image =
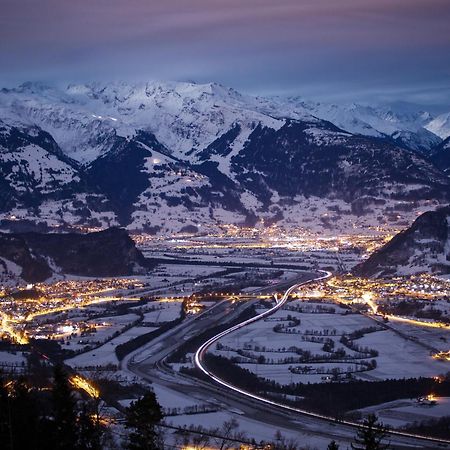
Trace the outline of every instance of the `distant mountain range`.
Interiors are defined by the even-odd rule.
[[[72,85],[62,88],[49,87],[34,83],[0,91],[0,225],[5,229],[49,228],[123,225],[129,229],[157,233],[210,230],[229,223],[250,225],[275,223],[287,227],[305,227],[320,230],[344,230],[381,225],[405,226],[423,211],[450,202],[448,115],[433,117],[427,112],[400,112],[390,109],[356,105],[337,106],[304,101],[298,98],[264,98],[247,96],[217,84],[167,83],[154,82],[131,85],[124,83]]]
[[[450,274],[450,206],[433,211],[427,212],[416,219],[412,226],[396,235],[390,242],[374,253],[364,262],[354,269],[355,274],[362,276],[388,276],[407,275],[423,273]]]

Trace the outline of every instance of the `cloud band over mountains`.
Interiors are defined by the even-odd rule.
[[[167,0],[163,2],[152,0],[82,0],[75,2],[56,0],[3,0],[0,18],[0,56],[2,60],[1,83],[8,85],[27,80],[82,80],[98,78],[107,79],[192,79],[196,81],[214,80],[243,89],[264,93],[297,92],[303,95],[326,96],[377,96],[381,94],[413,101],[444,103],[450,101],[450,59],[447,52],[450,47],[450,2],[445,0],[280,0],[276,2],[265,0]]]

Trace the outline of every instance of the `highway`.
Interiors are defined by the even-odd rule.
[[[160,385],[184,395],[220,404],[224,410],[242,412],[242,416],[270,427],[275,431],[279,429],[290,430],[297,433],[301,442],[323,442],[325,448],[327,442],[333,439],[347,446],[354,439],[356,423],[337,421],[335,419],[284,405],[248,392],[228,383],[209,371],[204,365],[203,358],[209,347],[222,337],[274,313],[288,301],[289,295],[301,285],[329,277],[330,273],[322,272],[320,276],[309,274],[296,280],[295,284],[291,284],[275,306],[259,315],[233,326],[209,339],[199,347],[195,354],[195,365],[214,382],[209,383],[175,372],[165,362],[168,356],[187,340],[209,328],[235,320],[244,309],[259,300],[232,305],[227,301],[222,301],[200,315],[191,317],[170,331],[126,358],[122,363],[128,370],[148,381]],[[448,442],[396,432],[390,434],[391,447],[395,449],[408,449],[415,448],[426,449],[449,448]],[[280,289],[281,285],[271,286],[271,290]]]

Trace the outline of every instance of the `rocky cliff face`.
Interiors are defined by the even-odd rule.
[[[7,267],[8,263],[12,263],[20,269],[19,277],[28,282],[36,282],[43,281],[54,275],[73,275],[93,277],[101,277],[124,276],[142,273],[152,268],[153,264],[143,256],[125,230],[117,228],[111,228],[100,232],[84,234],[56,234],[28,233],[16,234],[0,233],[0,260],[3,260],[3,268]]]
[[[411,227],[400,233],[384,246],[373,254],[364,262],[354,269],[355,275],[368,277],[375,276],[384,276],[405,275],[421,273],[432,273],[445,274],[450,273],[450,206],[435,211],[427,212],[417,218]]]

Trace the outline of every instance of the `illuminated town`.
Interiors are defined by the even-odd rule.
[[[185,323],[186,330],[192,329],[190,322],[198,316],[199,323],[216,323],[229,315],[228,322],[241,311],[256,307],[255,313],[265,313],[275,298],[280,299],[300,269],[314,271],[324,267],[333,272],[322,280],[309,282],[291,291],[288,301],[272,318],[259,322],[257,329],[249,325],[236,341],[232,333],[218,341],[212,354],[227,359],[264,379],[285,385],[288,393],[295,382],[336,383],[370,379],[374,381],[407,376],[429,376],[442,384],[450,357],[450,318],[447,306],[450,300],[450,279],[426,274],[378,279],[355,277],[348,270],[391,238],[381,232],[331,237],[321,237],[301,231],[288,235],[272,227],[263,233],[258,230],[226,227],[224,234],[203,236],[185,235],[165,238],[137,235],[132,237],[144,253],[167,258],[152,273],[144,276],[85,279],[66,278],[53,282],[1,287],[2,341],[17,346],[2,364],[4,372],[18,376],[25,371],[27,355],[36,351],[50,360],[63,358],[71,373],[70,384],[79,392],[104,405],[101,421],[109,427],[120,429],[121,410],[110,406],[102,393],[112,383],[120,383],[131,396],[136,383],[146,386],[146,373],[160,378],[165,372],[146,371],[145,360],[158,348],[159,330],[170,329],[171,324]],[[163,401],[170,391],[183,403],[183,395],[177,386],[177,377],[195,370],[193,350],[175,347],[170,352],[156,353],[154,357],[166,362],[166,377],[173,378],[170,385],[153,386],[161,399],[167,426],[176,426],[193,408],[213,419],[222,409],[217,402],[197,402],[173,409]],[[433,393],[429,393],[418,403],[446,409],[447,400]],[[399,346],[405,346],[404,351],[410,352],[408,364],[394,364]],[[58,347],[46,350],[45,341],[52,341]],[[294,344],[292,336],[301,337],[301,345]],[[279,398],[279,394],[267,394],[269,399]],[[196,333],[185,331],[188,338]],[[383,404],[378,413],[383,417]],[[285,401],[287,409],[293,403]],[[267,337],[272,333],[269,347]],[[363,347],[356,339],[364,341]]]
[[[3,0],[0,12],[0,450],[425,450],[450,449],[450,0],[231,0],[33,1]]]

